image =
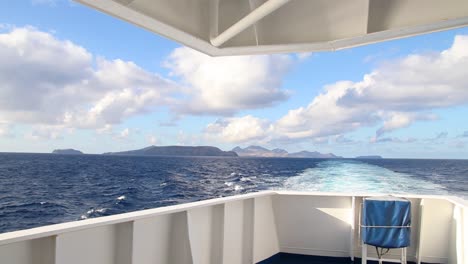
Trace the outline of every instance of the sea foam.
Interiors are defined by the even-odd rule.
[[[402,194],[407,193],[448,195],[448,192],[444,186],[418,178],[412,176],[408,174],[393,171],[379,166],[373,165],[358,161],[330,160],[318,163],[315,168],[308,169],[296,176],[290,177],[284,181],[283,189],[289,190],[304,191],[337,192],[383,193],[388,194]]]

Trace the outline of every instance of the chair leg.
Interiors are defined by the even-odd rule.
[[[361,261],[362,259],[361,263],[363,264],[367,264],[367,245],[363,243],[362,242],[362,246]]]
[[[401,248],[401,263],[403,264],[407,264],[407,255],[406,257],[407,252],[407,248]]]
[[[402,251],[401,253],[403,254],[403,264],[406,264],[406,248],[402,248],[401,252]]]

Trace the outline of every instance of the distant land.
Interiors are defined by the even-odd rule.
[[[51,152],[54,154],[62,154],[73,155],[84,154],[81,151],[73,149],[56,149]]]
[[[301,158],[342,158],[344,157],[334,155],[333,153],[328,153],[324,154],[319,152],[302,151],[293,153],[289,153],[289,152],[283,149],[279,149],[277,148],[272,150],[259,146],[251,146],[244,148],[237,146],[232,151],[236,153],[240,156],[249,157],[278,157]]]
[[[315,151],[306,151],[306,150],[290,153],[284,149],[276,148],[271,150],[260,146],[251,145],[245,148],[242,148],[238,146],[229,151],[224,151],[216,147],[210,146],[151,146],[141,149],[117,152],[111,152],[103,153],[103,155],[124,155],[147,156],[203,156],[242,157],[272,157],[295,158],[324,158],[337,159],[344,158],[331,153],[322,153]],[[72,155],[79,155],[84,153],[78,150],[69,148],[71,149],[56,149],[52,151],[53,154]],[[355,159],[383,159],[383,157],[378,155],[365,155],[355,157]]]
[[[370,155],[366,156],[357,156],[356,159],[383,159],[383,157],[378,155]]]
[[[152,146],[141,149],[127,151],[117,152],[112,152],[104,153],[104,155],[126,155],[149,156],[217,156],[236,157],[238,156],[235,152],[231,151],[223,151],[217,147],[207,146]]]

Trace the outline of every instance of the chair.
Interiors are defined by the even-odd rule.
[[[407,264],[406,255],[406,248],[410,246],[411,228],[411,202],[406,199],[390,196],[385,196],[381,197],[372,197],[364,198],[360,213],[361,217],[360,226],[362,242],[362,264],[366,264],[368,260],[377,260],[380,264],[384,261],[389,262],[399,262],[403,264]],[[401,249],[401,256],[400,260],[392,259],[383,259],[383,257],[391,249],[397,249]],[[367,257],[367,244],[376,248],[378,258],[373,258]]]

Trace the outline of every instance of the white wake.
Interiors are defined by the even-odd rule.
[[[298,175],[288,178],[284,183],[284,189],[288,190],[303,191],[338,192],[382,193],[383,194],[401,194],[406,193],[447,195],[449,193],[445,187],[441,185],[403,173],[395,172],[385,168],[358,161],[346,160],[330,160],[318,163],[317,167],[309,169]]]

